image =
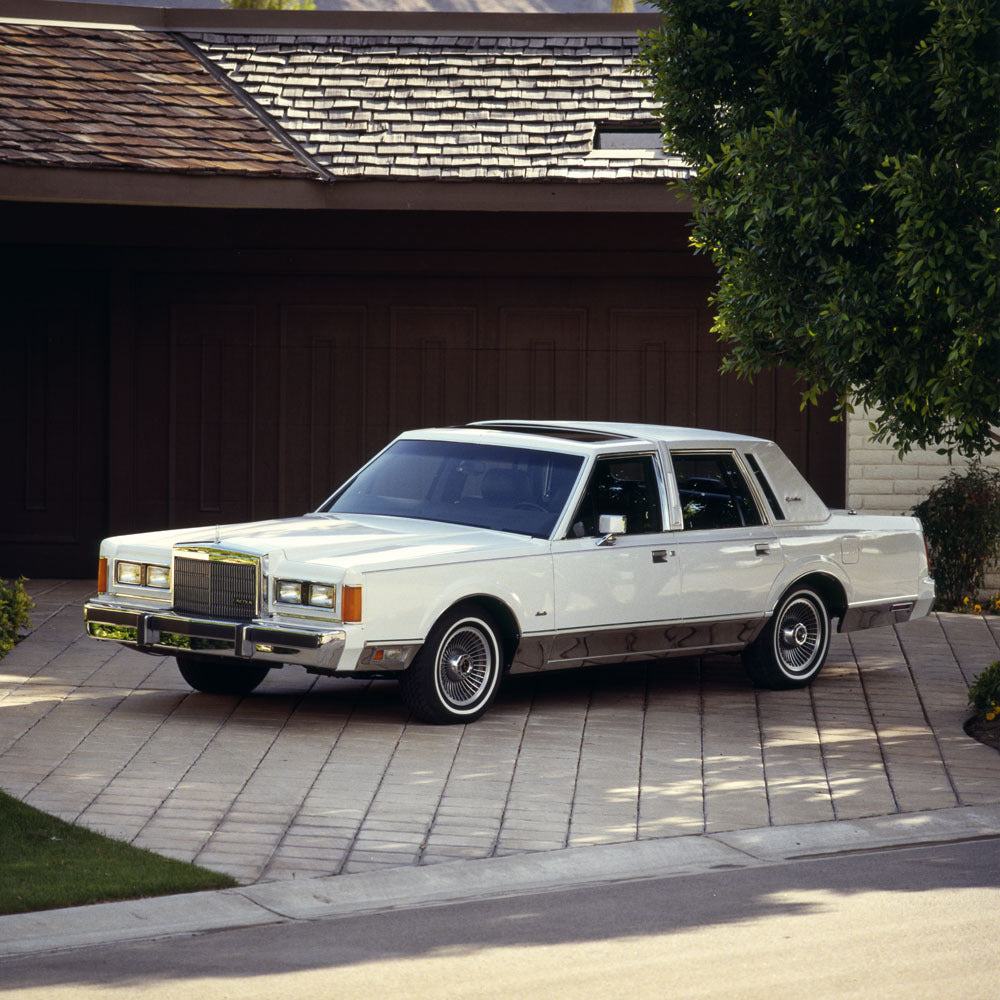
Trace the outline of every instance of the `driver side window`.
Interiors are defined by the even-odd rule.
[[[586,490],[572,523],[570,537],[597,536],[600,515],[619,515],[625,518],[626,534],[630,535],[663,531],[663,525],[658,482],[653,455],[601,459],[596,463]]]

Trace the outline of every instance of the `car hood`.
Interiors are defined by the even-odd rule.
[[[120,547],[135,543],[145,548],[151,543],[229,551],[268,557],[273,572],[276,563],[308,564],[343,568],[374,569],[390,566],[420,564],[446,559],[461,560],[493,555],[501,557],[534,552],[549,546],[547,541],[490,529],[395,517],[360,515],[350,517],[313,514],[295,518],[167,532],[119,538]]]

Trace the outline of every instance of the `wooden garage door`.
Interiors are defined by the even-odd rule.
[[[136,325],[115,332],[112,355],[136,377],[113,380],[110,518],[113,530],[141,530],[183,524],[208,524],[295,514],[313,509],[367,457],[403,429],[500,417],[603,419],[702,426],[776,438],[830,504],[843,502],[844,432],[823,410],[800,411],[795,386],[787,375],[766,376],[752,386],[719,375],[720,350],[709,332],[707,280],[587,276],[505,277],[279,277],[170,275],[140,279]]]

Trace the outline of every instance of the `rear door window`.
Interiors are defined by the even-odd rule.
[[[761,526],[763,519],[753,494],[734,456],[730,453],[673,453],[672,458],[683,516],[684,530],[704,530]]]

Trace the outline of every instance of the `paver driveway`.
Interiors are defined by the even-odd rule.
[[[735,657],[709,657],[511,679],[486,717],[467,727],[433,727],[410,722],[392,682],[365,683],[312,677],[297,667],[275,670],[253,696],[241,698],[191,693],[172,661],[83,638],[81,604],[94,588],[86,582],[36,581],[28,586],[36,599],[35,632],[0,662],[0,787],[37,807],[163,853],[229,873],[244,881],[315,876],[596,844],[914,812],[1000,801],[1000,754],[965,737],[966,694],[972,676],[1000,655],[1000,620],[944,615],[901,626],[835,637],[825,672],[809,691],[754,691]]]

